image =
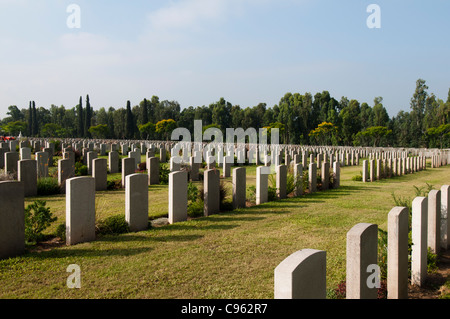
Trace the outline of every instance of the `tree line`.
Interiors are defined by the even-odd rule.
[[[202,120],[203,128],[216,127],[222,130],[225,135],[225,128],[279,128],[281,143],[290,144],[316,145],[376,146],[445,148],[450,147],[450,89],[446,102],[429,93],[425,80],[417,79],[415,90],[411,99],[409,112],[401,111],[395,116],[390,118],[384,106],[382,97],[375,97],[372,106],[367,103],[345,97],[337,101],[327,90],[313,95],[309,93],[286,93],[275,106],[269,108],[264,102],[252,107],[241,107],[221,98],[216,102],[206,106],[190,106],[182,110],[178,102],[165,100],[161,101],[157,96],[142,100],[139,104],[132,107],[130,101],[122,108],[102,107],[95,111],[91,106],[89,96],[80,97],[77,106],[70,108],[53,105],[49,108],[37,107],[34,101],[30,101],[29,107],[20,109],[15,105],[9,106],[7,116],[0,121],[2,134],[17,135],[21,132],[23,136],[38,137],[67,137],[117,139],[169,139],[171,131],[177,127],[187,128],[193,135],[194,127],[194,120]]]

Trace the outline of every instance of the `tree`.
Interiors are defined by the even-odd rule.
[[[25,118],[23,114],[18,108],[16,105],[12,105],[8,107],[8,111],[7,114],[10,115],[11,119],[12,122],[23,121],[25,120]]]
[[[90,104],[90,102],[89,95],[86,96],[86,101],[85,116],[84,131],[85,137],[89,137],[90,133],[89,132],[89,128],[91,127],[92,111]]]
[[[133,114],[132,114],[130,101],[127,101],[126,112],[125,132],[126,138],[130,139],[134,137],[134,123]]]
[[[63,129],[60,125],[53,123],[46,123],[42,128],[41,132],[43,137],[62,137],[61,135],[65,134],[64,133]]]
[[[168,142],[169,136],[169,135],[177,126],[176,122],[172,119],[165,119],[156,123],[155,130],[158,133],[163,135],[166,139]]]
[[[77,106],[77,111],[78,125],[77,129],[78,137],[84,137],[84,127],[85,127],[83,119],[83,109],[82,98],[80,95],[79,103]]]
[[[147,122],[149,123],[139,125],[139,127],[138,128],[142,135],[143,136],[147,139],[153,136],[156,130],[156,125],[150,122]]]
[[[326,122],[322,122],[322,123],[318,125],[318,127],[310,132],[309,135],[311,137],[319,144],[317,145],[330,145],[332,141],[333,134],[337,131],[337,127],[332,124],[333,123]]]
[[[357,133],[361,130],[360,115],[360,106],[358,100],[351,100],[347,107],[343,108],[339,115],[341,119],[342,126],[341,128],[343,137],[343,141],[345,145],[352,145]]]
[[[25,132],[25,131],[27,127],[27,123],[22,121],[13,121],[15,122],[10,122],[4,125],[3,124],[2,130],[5,132],[9,133],[9,135],[14,136],[18,136],[20,132]]]
[[[429,128],[427,131],[427,136],[431,142],[431,147],[438,147],[442,149],[444,147],[449,147],[450,145],[450,124],[443,124],[437,127]]]
[[[33,128],[33,118],[32,107],[32,103],[30,100],[29,104],[28,121],[28,136],[32,136]]]
[[[37,112],[35,104],[35,101],[33,101],[32,104],[33,123],[33,129],[32,136],[38,136],[39,132],[39,126]]]
[[[89,129],[89,131],[93,138],[99,139],[103,139],[107,137],[109,132],[107,124],[99,124],[95,126],[91,126]]]
[[[423,138],[425,133],[423,123],[424,115],[428,94],[427,92],[428,86],[425,85],[425,80],[419,79],[416,82],[416,88],[410,103],[411,109],[411,139],[412,147],[416,147],[423,146],[424,142]]]
[[[145,99],[143,100],[142,111],[142,122],[144,125],[149,122],[148,115],[148,103],[147,99]]]
[[[373,143],[373,147],[377,147],[380,146],[382,139],[385,138],[391,134],[392,134],[392,130],[390,130],[386,127],[378,126],[374,127],[370,127],[363,131],[358,133],[356,137],[368,137]]]

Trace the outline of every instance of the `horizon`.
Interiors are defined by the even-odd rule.
[[[445,70],[450,70],[450,49],[446,44],[445,31],[450,29],[450,22],[446,17],[450,3],[443,1],[430,3],[401,0],[392,3],[386,0],[376,2],[380,9],[380,28],[370,28],[368,22],[372,14],[368,9],[371,1],[356,3],[352,1],[272,0],[215,0],[141,1],[112,3],[102,0],[93,3],[85,0],[62,1],[0,0],[0,44],[3,49],[0,54],[0,118],[6,117],[9,105],[16,105],[19,109],[28,108],[30,99],[36,101],[36,107],[50,108],[51,104],[73,108],[78,104],[79,97],[89,95],[93,109],[97,111],[102,107],[124,108],[128,99],[135,106],[145,98],[157,96],[162,100],[177,101],[182,109],[212,104],[222,97],[233,104],[245,108],[264,103],[271,109],[287,92],[313,95],[327,90],[338,102],[343,96],[373,106],[374,98],[380,96],[391,119],[401,111],[409,112],[411,99],[418,79],[425,79],[429,94],[446,101],[450,86]],[[79,28],[69,28],[74,11],[68,10],[71,4],[79,5]]]

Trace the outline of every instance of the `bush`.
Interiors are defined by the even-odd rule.
[[[356,175],[352,177],[352,181],[362,181],[362,175]]]
[[[55,236],[60,238],[62,241],[66,241],[66,227],[65,223],[62,223],[58,225],[56,230],[55,232]]]
[[[247,200],[251,202],[255,202],[256,200],[256,186],[252,185],[247,188]]]
[[[198,200],[189,203],[187,208],[187,212],[188,216],[193,218],[195,217],[199,217],[203,216],[204,210],[204,204],[203,200],[197,199]]]
[[[169,180],[169,178],[170,170],[166,164],[162,163],[160,163],[159,172],[159,177],[161,186],[162,185],[167,185]]]
[[[125,219],[125,216],[122,214],[118,215],[115,215],[99,221],[96,226],[97,230],[96,233],[102,235],[114,235],[121,234],[129,232],[129,226]]]
[[[50,212],[50,208],[46,207],[46,202],[38,200],[32,204],[28,205],[25,209],[25,240],[28,242],[40,242],[45,236],[41,233],[47,228],[54,222],[57,220],[57,217],[53,217],[52,213]]]
[[[199,192],[198,188],[194,183],[190,182],[188,184],[188,201],[194,202],[198,200],[199,198]]]
[[[107,180],[107,190],[117,190],[122,188],[121,180]]]
[[[435,272],[438,268],[437,266],[438,258],[437,254],[434,254],[431,249],[432,248],[428,247],[427,256],[427,271],[428,273],[432,273]]]
[[[61,189],[58,183],[58,182],[57,178],[51,177],[47,177],[45,178],[39,178],[37,182],[37,194],[40,196],[44,196],[60,194],[61,193]]]
[[[274,201],[278,199],[277,195],[277,191],[276,187],[268,186],[268,201]]]
[[[86,165],[85,165],[81,162],[76,162],[75,165],[75,176],[86,176],[88,173],[88,169]]]

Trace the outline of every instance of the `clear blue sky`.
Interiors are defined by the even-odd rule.
[[[246,108],[264,101],[271,108],[286,92],[315,93],[327,90],[338,100],[343,96],[373,105],[374,97],[380,96],[391,117],[401,110],[409,111],[411,98],[418,78],[426,79],[430,92],[445,100],[450,86],[450,1],[385,0],[381,1],[343,0],[199,0],[146,1],[76,0],[0,0],[0,118],[5,117],[9,104],[27,109],[29,100],[35,100],[38,106],[63,105],[67,108],[75,107],[80,96],[90,95],[91,104],[95,109],[112,106],[116,108],[125,107],[127,99],[134,105],[155,94],[162,100],[177,100],[182,107],[208,105],[222,98]],[[368,29],[366,22],[370,14],[365,10],[373,2],[381,7],[381,29]],[[72,2],[80,6],[81,29],[69,29],[65,20],[71,15],[65,11]]]

